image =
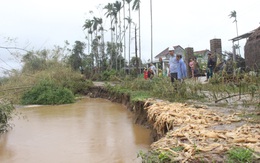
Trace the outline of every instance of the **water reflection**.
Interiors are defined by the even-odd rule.
[[[5,134],[0,137],[0,162],[13,163],[33,163],[37,162],[48,163],[82,163],[88,162],[92,163],[101,162],[122,163],[141,162],[136,158],[138,150],[148,150],[150,143],[150,131],[138,125],[133,124],[131,114],[120,104],[113,103],[103,99],[90,99],[86,98],[74,104],[69,105],[51,106],[45,106],[33,108],[24,108],[18,110],[28,118],[15,118],[13,122],[15,125],[14,129]]]

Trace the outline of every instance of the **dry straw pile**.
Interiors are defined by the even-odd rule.
[[[197,108],[179,103],[157,102],[146,101],[152,105],[149,106],[145,105],[148,113],[148,119],[152,124],[158,135],[162,137],[161,139],[151,145],[152,149],[170,153],[171,159],[176,161],[180,161],[184,162],[198,159],[199,155],[203,155],[203,158],[209,157],[209,161],[213,155],[217,155],[218,157],[232,148],[236,146],[241,147],[246,147],[254,150],[254,153],[260,153],[260,125],[258,124],[253,125],[245,124],[236,129],[228,130],[223,127],[223,129],[214,130],[214,126],[224,126],[240,120],[235,114],[227,116],[221,115],[221,116],[203,107]],[[175,150],[180,149],[182,150]]]

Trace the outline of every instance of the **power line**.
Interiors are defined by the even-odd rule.
[[[12,69],[14,69],[2,59],[0,58],[1,61],[3,62]]]

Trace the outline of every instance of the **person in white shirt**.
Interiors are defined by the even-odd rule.
[[[158,74],[156,72],[157,70],[155,66],[151,63],[151,66],[150,67],[153,72],[154,75]]]
[[[169,62],[170,68],[169,66],[169,71],[171,79],[171,81],[173,84],[175,80],[178,80],[178,66],[179,62],[177,60],[175,55],[174,54],[174,49],[173,47],[169,47],[169,48],[168,50],[170,55]]]

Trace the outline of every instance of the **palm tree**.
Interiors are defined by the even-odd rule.
[[[102,66],[100,70],[104,70],[103,64],[104,65],[106,64],[102,63],[106,61],[105,58],[106,58],[105,55],[105,47],[104,36],[104,32],[103,21],[101,17],[99,22],[100,24],[100,25],[99,29],[97,30],[101,32],[101,38],[100,49],[100,53],[101,57],[99,58],[101,58],[99,63],[101,67],[102,64]]]
[[[114,7],[112,3],[109,3],[103,8],[107,10],[106,14],[105,12],[106,17],[110,17],[110,21],[111,25],[110,27],[111,33],[111,42],[113,42],[113,19],[112,19]]]
[[[233,11],[231,11],[230,16],[229,14],[230,18],[234,18],[233,24],[235,21],[236,25],[236,32],[238,37],[238,32],[237,19],[237,14],[235,10]],[[239,41],[238,40],[238,44],[239,56],[240,54]]]
[[[117,25],[116,28],[116,45],[118,45],[117,42],[119,37],[120,45],[121,45],[121,16],[120,12],[122,8],[122,3],[118,1],[117,0],[114,4],[115,12],[115,20],[116,18],[115,22],[116,26],[119,21],[119,36],[117,33]],[[118,49],[118,53],[116,54],[121,55],[121,46],[117,47],[116,48]],[[116,71],[117,69],[117,58],[116,60]],[[117,15],[119,15],[118,19],[117,20]],[[120,63],[119,65],[121,65]]]
[[[128,9],[129,13],[128,18],[126,18],[128,22],[129,34],[129,41],[128,39],[129,43],[128,41],[129,48],[128,46],[129,50],[128,48],[129,52],[128,50],[129,54],[129,64],[130,62],[130,53],[131,45],[130,47],[131,41],[131,25],[132,21],[131,16],[131,11],[130,7],[131,3],[132,0],[125,0],[128,4]]]
[[[139,57],[141,60],[141,25],[140,27],[141,23],[141,16],[140,5],[141,1],[139,0],[134,0],[134,2],[132,8],[134,10],[138,11],[138,22],[139,28],[138,26],[139,30]],[[140,66],[139,64],[138,66]]]
[[[129,34],[128,47],[128,55],[129,53],[128,57],[129,61],[128,59],[130,65],[130,55],[131,45],[130,47],[131,43],[131,29],[132,19],[130,17],[126,17],[128,18],[124,18],[126,19],[128,23],[128,27],[126,28],[129,28]]]
[[[114,36],[113,31],[114,31],[113,24],[113,20],[114,6],[112,3],[109,3],[103,8],[107,10],[106,14],[105,12],[106,17],[110,17],[110,21],[111,25],[110,23],[111,37],[111,43],[113,43],[113,34]],[[110,68],[112,68],[112,53],[110,56]]]
[[[98,49],[98,48],[100,44],[99,42],[102,36],[98,35],[98,32],[101,31],[100,28],[102,29],[103,28],[102,24],[103,22],[102,18],[100,18],[94,17],[93,20],[93,32],[95,32],[95,44],[96,48],[95,46],[95,51],[92,52],[95,53],[95,57],[96,63],[97,65],[100,58],[100,55]]]
[[[124,60],[125,58],[124,66],[126,67],[125,63],[126,65],[126,41],[125,34],[126,30],[125,19],[126,21],[125,10],[126,6],[125,5],[125,0],[123,0],[123,19],[124,23],[123,30],[124,28],[123,32],[124,46],[123,45],[124,49],[123,52],[124,50]],[[126,72],[126,68],[125,71],[123,72]]]
[[[238,33],[237,20],[237,15],[235,10],[233,11],[231,11],[230,16],[229,14],[230,18],[234,18],[233,24],[235,22],[236,23],[236,27],[237,35],[238,37]]]
[[[88,43],[88,55],[90,52],[90,40],[88,39],[90,39],[89,35],[91,34],[91,39],[92,37],[92,27],[93,21],[89,19],[88,18],[85,22],[85,24],[83,26],[83,30],[86,30],[87,28],[88,32],[88,37],[87,35]],[[92,43],[92,40],[91,41]]]
[[[139,57],[141,60],[141,26],[140,28],[141,21],[140,20],[141,16],[140,9],[140,5],[141,1],[139,0],[134,0],[134,2],[132,8],[134,10],[138,11],[138,22],[139,28],[138,26],[139,30]]]
[[[85,22],[85,24],[83,26],[84,31],[86,29],[88,29],[88,54],[90,55],[91,59],[91,66],[93,69],[94,65],[94,57],[92,51],[93,35],[93,20],[87,19]],[[90,36],[90,42],[89,39],[89,34]]]

